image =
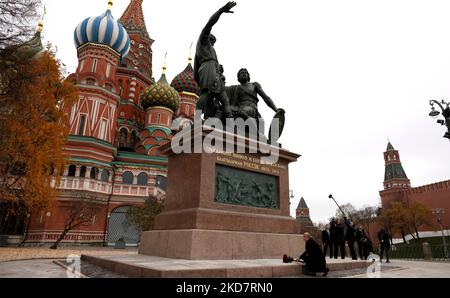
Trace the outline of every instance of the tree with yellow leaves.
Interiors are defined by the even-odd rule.
[[[398,199],[390,202],[388,206],[383,209],[380,219],[384,226],[393,232],[400,232],[405,243],[405,234],[410,234],[415,239],[420,240],[419,229],[421,226],[426,227],[433,227],[434,225],[432,221],[433,217],[431,209],[427,206],[417,201],[411,200],[402,200]]]
[[[62,108],[62,98],[66,104],[72,102],[78,98],[75,87],[63,77],[65,73],[64,66],[56,57],[49,45],[45,51],[36,52],[33,44],[35,39],[22,45],[9,48],[1,51],[0,60],[0,201],[14,207],[12,209],[29,212],[38,208],[45,207],[55,195],[55,187],[59,182],[65,166],[66,160],[62,148],[68,135],[68,129],[66,125],[65,114]],[[36,33],[35,37],[40,45],[40,36]]]

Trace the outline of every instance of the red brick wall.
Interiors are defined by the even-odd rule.
[[[417,201],[427,206],[432,209],[435,208],[441,208],[445,210],[445,213],[442,217],[442,221],[444,228],[450,227],[450,180],[448,180],[432,184],[416,187],[404,190],[385,190],[380,192],[380,194],[383,206],[388,202],[399,197],[413,201]],[[421,231],[429,230],[429,229],[422,227]]]

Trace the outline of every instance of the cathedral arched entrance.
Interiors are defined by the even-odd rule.
[[[108,246],[114,246],[116,242],[123,238],[127,246],[137,246],[139,242],[140,236],[140,230],[129,222],[126,217],[127,212],[131,206],[122,206],[117,208],[116,208],[111,212],[108,225]]]

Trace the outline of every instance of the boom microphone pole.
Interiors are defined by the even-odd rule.
[[[344,216],[345,218],[346,216],[346,215],[339,205],[334,198],[332,194],[331,195],[330,193],[329,198],[333,200],[337,206]]]

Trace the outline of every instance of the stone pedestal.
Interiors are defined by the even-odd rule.
[[[174,154],[169,144],[162,149],[169,157],[168,185],[165,210],[156,218],[155,230],[142,233],[139,253],[154,256],[200,260],[205,259],[246,259],[281,258],[285,253],[295,257],[305,247],[298,224],[290,215],[289,178],[289,163],[296,161],[300,156],[286,150],[272,147],[273,151],[279,150],[279,158],[276,164],[268,165],[261,161],[264,156],[260,153],[248,153],[250,149],[262,144],[234,135],[227,142],[244,144],[247,153],[234,154],[205,152]],[[210,131],[202,131],[195,133],[191,131],[184,142],[192,141],[197,137],[203,140]]]

